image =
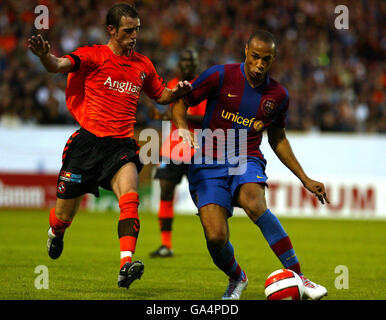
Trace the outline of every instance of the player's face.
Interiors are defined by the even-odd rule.
[[[115,32],[114,37],[115,35],[115,39],[119,45],[123,50],[132,50],[136,44],[136,40],[137,34],[139,31],[140,26],[140,22],[139,18],[134,18],[126,16],[122,16],[120,25],[119,29]]]
[[[260,81],[264,79],[266,74],[270,68],[274,60],[275,56],[275,51],[274,44],[265,42],[257,39],[252,39],[248,47],[247,43],[245,50],[246,59],[245,60],[246,71],[247,71],[250,78],[255,81]]]
[[[188,80],[192,80],[195,76],[197,65],[197,60],[193,55],[192,53],[188,52],[183,52],[180,57],[179,66],[181,73],[182,78]]]

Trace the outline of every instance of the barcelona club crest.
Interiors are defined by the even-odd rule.
[[[265,115],[267,116],[271,116],[273,114],[276,107],[276,103],[274,99],[270,98],[266,99],[265,99],[262,104],[262,109]]]
[[[255,121],[253,125],[253,126],[256,131],[260,131],[264,128],[264,124],[263,121],[259,120],[257,121]]]

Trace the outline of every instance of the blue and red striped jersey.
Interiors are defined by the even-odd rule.
[[[273,125],[284,128],[289,102],[289,98],[287,89],[267,74],[265,82],[260,86],[253,88],[250,86],[245,76],[244,67],[244,63],[234,64],[216,65],[203,72],[192,85],[193,89],[184,99],[186,104],[190,106],[194,106],[207,99],[206,110],[202,126],[202,130],[209,129],[213,131],[217,129],[223,129],[226,139],[232,131],[236,142],[236,146],[241,129],[246,129],[247,137],[246,155],[265,159],[259,147],[262,140],[262,133],[268,126]],[[219,143],[226,143],[220,139],[214,139],[213,145],[214,157],[216,159],[216,152],[219,148]],[[230,132],[229,129],[235,129]]]

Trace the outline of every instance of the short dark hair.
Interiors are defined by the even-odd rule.
[[[111,25],[117,29],[118,30],[120,26],[121,18],[124,16],[128,16],[132,18],[138,18],[138,12],[135,7],[129,4],[125,3],[118,3],[111,7],[108,11],[106,17],[106,26]]]
[[[273,43],[274,45],[274,52],[276,55],[277,47],[277,42],[275,38],[272,33],[269,32],[264,30],[257,30],[251,34],[247,42],[248,45],[248,47],[253,39],[257,39],[267,43]]]

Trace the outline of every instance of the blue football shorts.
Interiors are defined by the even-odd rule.
[[[233,216],[233,210],[234,206],[238,206],[236,199],[237,193],[240,186],[247,183],[260,183],[266,185],[267,177],[265,173],[265,168],[266,162],[256,157],[248,157],[246,164],[246,172],[240,175],[229,175],[229,166],[225,164],[223,165],[215,164],[199,165],[191,164],[189,171],[189,190],[193,201],[198,209],[209,204],[216,204],[225,208],[229,211],[229,216]]]

